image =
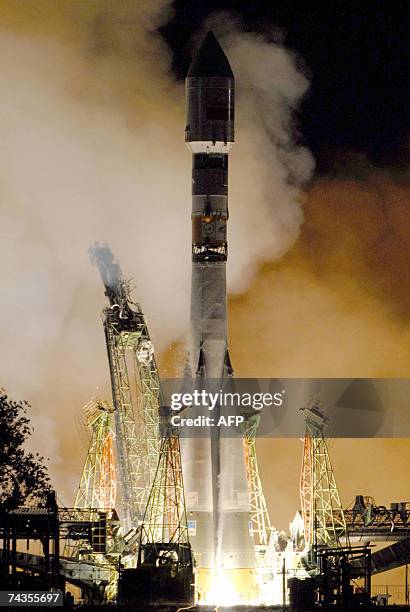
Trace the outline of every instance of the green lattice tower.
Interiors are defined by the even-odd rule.
[[[113,409],[107,401],[93,398],[83,409],[91,435],[86,458],[74,504],[74,517],[84,520],[85,516],[91,523],[98,524],[99,515],[98,510],[107,512],[108,516],[114,511],[116,496],[116,479],[113,443],[113,433],[111,425],[111,420]],[[80,553],[83,560],[107,569],[110,574],[110,579],[105,591],[105,600],[110,601],[115,601],[118,581],[117,561],[104,554],[95,552],[88,541],[78,540],[74,541],[68,540],[64,548],[64,557],[78,558]],[[105,549],[106,541],[106,533],[96,543]],[[75,510],[79,510],[78,517]]]
[[[179,437],[175,435],[167,435],[162,441],[157,472],[154,481],[149,498],[142,526],[141,543],[166,543],[185,544],[189,543],[186,511],[183,482]]]
[[[313,400],[302,410],[306,410],[304,448],[300,488],[300,493],[306,546],[313,550],[319,547],[335,547],[340,545],[341,540],[348,538],[345,518],[329,454],[327,442],[324,436],[324,430],[327,419],[318,401]]]
[[[259,473],[256,450],[256,433],[260,419],[260,415],[253,415],[245,420],[244,435],[245,465],[246,465],[249,495],[251,530],[255,546],[256,558],[258,565],[265,565],[268,560],[267,555],[268,549],[274,529],[272,525],[267,507],[265,498]]]
[[[159,424],[160,385],[153,347],[144,315],[140,305],[132,301],[130,283],[123,279],[121,269],[107,245],[94,244],[89,251],[92,263],[98,267],[110,306],[103,311],[103,319],[109,364],[114,410],[116,441],[116,456],[119,490],[118,510],[125,531],[136,528],[143,518],[145,508],[158,463],[159,449]]]
[[[137,566],[150,565],[157,567],[163,564],[171,564],[176,572],[183,567],[193,567],[193,558],[189,540],[184,490],[179,437],[171,427],[166,427],[162,440],[157,470],[151,490],[141,529],[139,552]]]
[[[152,345],[143,313],[139,305],[134,303],[132,310],[128,309],[125,315],[117,308],[107,308],[104,312],[104,325],[109,361],[114,408],[118,475],[121,500],[120,507],[120,514],[125,523],[125,530],[135,527],[141,522],[157,467],[159,454],[159,409],[160,383]]]
[[[83,409],[87,420],[87,424],[91,431],[91,436],[86,458],[74,504],[74,508],[91,508],[105,510],[113,510],[115,506],[116,490],[116,482],[113,447],[113,432],[111,426],[112,407],[105,401],[93,398]]]

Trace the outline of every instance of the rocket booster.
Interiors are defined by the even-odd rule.
[[[192,270],[191,293],[191,330],[189,364],[192,376],[204,388],[215,391],[232,372],[228,351],[227,332],[226,266],[228,252],[227,237],[228,205],[228,156],[234,141],[234,76],[228,61],[215,36],[210,31],[192,63],[186,79],[186,120],[185,141],[192,154]],[[191,526],[191,541],[199,567],[232,570],[254,567],[255,560],[253,544],[249,531],[249,498],[242,438],[222,438],[211,434],[208,438],[183,439],[184,478],[188,516]]]

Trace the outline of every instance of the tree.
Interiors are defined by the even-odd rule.
[[[39,501],[46,501],[52,490],[50,486],[46,467],[42,456],[27,451],[24,447],[25,442],[32,432],[27,415],[28,403],[24,401],[14,401],[8,398],[4,391],[0,389],[0,508],[6,510],[14,508],[34,498]]]

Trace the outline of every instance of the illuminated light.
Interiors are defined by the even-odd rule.
[[[205,596],[205,603],[210,604],[226,606],[232,606],[241,604],[246,602],[241,600],[240,594],[235,589],[231,581],[224,576],[222,572],[218,572],[213,578],[210,589]]]
[[[140,342],[136,352],[137,356],[139,362],[147,366],[151,361],[154,355],[154,348],[152,342],[149,340],[145,340]]]
[[[208,605],[226,606],[226,607],[238,605],[256,605],[259,603],[258,590],[256,579],[255,570],[242,568],[244,569],[224,570],[222,569],[218,571],[212,572],[212,576],[210,576],[210,583],[198,603]]]
[[[254,569],[235,569],[231,570],[223,569],[217,572],[210,570],[199,569],[198,577],[202,588],[199,589],[202,594],[198,597],[198,606],[209,605],[230,607],[239,605],[254,606],[266,606],[279,605],[288,600],[287,587],[283,593],[283,568],[285,567],[285,576],[286,582],[289,577],[307,578],[308,574],[300,562],[301,553],[294,550],[291,542],[285,551],[274,551],[269,566],[261,567]]]

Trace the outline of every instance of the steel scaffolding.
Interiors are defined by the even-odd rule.
[[[168,431],[162,440],[158,466],[150,494],[141,529],[141,547],[147,544],[162,544],[189,545],[188,531],[184,491],[179,437]]]
[[[158,426],[159,395],[160,391],[159,380],[152,347],[144,317],[138,304],[129,319],[123,320],[117,308],[107,308],[104,312],[104,325],[110,369],[113,396],[116,437],[117,460],[121,494],[119,509],[121,516],[125,521],[125,530],[136,527],[142,519],[157,466],[159,453]]]
[[[324,434],[324,430],[327,418],[319,402],[315,398],[303,409],[306,413],[305,425],[306,423],[302,469],[300,484],[300,495],[304,525],[305,545],[314,551],[320,547],[332,547],[339,546],[341,540],[347,538],[346,522],[332,467],[327,444]]]
[[[113,510],[115,506],[116,490],[116,483],[114,457],[113,432],[111,428],[111,416],[113,409],[107,402],[93,398],[83,409],[87,420],[87,425],[92,431],[86,459],[75,500],[74,507],[80,509],[94,508],[104,510]]]
[[[248,418],[246,421],[244,440],[245,458],[249,493],[250,509],[251,531],[253,538],[258,559],[267,548],[271,540],[272,533],[275,531],[272,526],[266,503],[258,468],[256,449],[256,433],[260,419],[260,415],[255,415]]]
[[[157,468],[159,453],[159,435],[158,431],[160,396],[160,383],[153,348],[145,318],[140,305],[132,301],[130,294],[130,285],[122,277],[121,269],[107,246],[95,244],[90,250],[91,260],[99,269],[110,305],[103,312],[103,320],[109,364],[114,410],[117,470],[119,483],[119,498],[117,507],[125,532],[138,527],[142,520],[151,487]]]

